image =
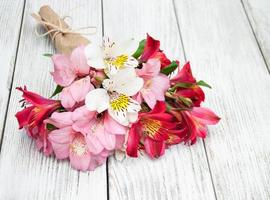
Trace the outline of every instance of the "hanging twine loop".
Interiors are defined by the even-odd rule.
[[[75,29],[70,28],[69,26],[65,27],[63,25],[62,21],[63,21],[67,18],[72,18],[69,16],[58,17],[58,25],[56,25],[52,23],[44,21],[42,19],[40,16],[34,13],[32,13],[31,16],[36,19],[37,23],[42,25],[46,27],[50,27],[50,29],[44,33],[42,33],[38,32],[38,27],[36,26],[35,30],[35,34],[39,37],[44,37],[50,34],[53,42],[58,34],[72,34],[87,35],[91,35],[96,34],[97,30],[97,27],[95,26],[90,26],[82,27]]]

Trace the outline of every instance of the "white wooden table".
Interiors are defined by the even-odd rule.
[[[113,200],[126,199],[137,200],[168,199],[199,200],[203,199],[246,200],[252,199],[265,200],[270,199],[270,79],[269,75],[270,63],[270,0],[173,0],[138,0],[134,1],[114,0],[85,0],[79,1],[55,0],[0,0],[0,7],[0,148],[0,200],[75,200],[93,199],[102,200],[109,199]],[[38,11],[39,7],[48,3],[60,14],[73,16],[73,26],[95,25],[100,29],[91,39],[101,40],[102,35],[128,37],[132,36],[144,38],[147,31],[160,40],[163,48],[171,58],[179,58],[183,62],[190,59],[195,76],[210,83],[213,87],[212,91],[206,90],[207,98],[205,105],[216,111],[223,118],[218,125],[209,128],[209,137],[204,141],[200,140],[195,146],[186,146],[182,144],[170,148],[162,158],[152,161],[145,157],[134,159],[128,158],[120,162],[113,157],[109,158],[107,164],[92,172],[84,173],[71,169],[67,161],[58,162],[54,157],[45,157],[35,149],[35,145],[22,131],[18,131],[18,126],[13,114],[19,110],[20,93],[15,90],[16,86],[26,85],[31,89],[48,97],[54,86],[48,70],[53,68],[50,60],[41,54],[55,52],[48,38],[37,38],[34,33],[35,23],[30,16],[31,12]]]

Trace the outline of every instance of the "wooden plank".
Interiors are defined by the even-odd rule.
[[[0,11],[1,15],[0,20],[0,25],[1,29],[0,34],[0,64],[1,68],[0,75],[0,111],[1,109],[0,116],[0,144],[1,146],[1,141],[4,122],[5,121],[6,109],[9,97],[11,81],[13,72],[15,59],[16,57],[16,53],[21,24],[23,10],[24,8],[24,1],[13,1],[3,0],[0,4]]]
[[[26,4],[26,8],[22,33],[19,49],[11,97],[7,118],[7,122],[3,140],[2,149],[0,156],[0,199],[20,199],[24,200],[33,199],[73,199],[106,199],[107,195],[106,178],[106,166],[104,165],[93,172],[81,173],[71,168],[68,162],[58,161],[53,157],[46,157],[36,150],[35,144],[27,137],[23,131],[18,131],[18,125],[13,115],[20,109],[18,101],[21,99],[21,94],[14,89],[17,86],[27,85],[29,89],[49,97],[55,86],[49,73],[52,68],[51,60],[42,56],[43,53],[49,53],[53,52],[53,48],[48,38],[38,38],[34,33],[36,22],[30,17],[30,13],[38,11],[39,7],[45,4],[49,4],[61,14],[72,16],[74,26],[78,26],[95,25],[102,28],[101,5],[99,0],[91,1],[82,1],[78,2],[61,0],[57,1],[45,1],[41,0],[37,1],[32,1],[28,0]],[[96,35],[96,39],[101,39],[101,28]]]
[[[190,147],[182,145],[175,146],[166,152],[165,156],[157,160],[153,161],[144,156],[137,159],[128,158],[121,162],[114,159],[113,157],[109,159],[109,196],[111,200],[128,199],[135,200],[150,199],[215,199],[208,167],[202,142],[201,141],[196,145]],[[146,37],[146,32],[160,39],[162,47],[168,54],[169,58],[178,58],[182,61],[184,60],[183,51],[176,22],[172,1],[168,0],[157,1],[153,0],[146,1],[142,0],[134,1],[108,0],[103,1],[104,19],[104,31],[105,35],[124,38],[133,37],[142,39]]]
[[[253,29],[254,33],[259,44],[263,55],[268,67],[269,72],[270,70],[270,37],[269,39],[270,31],[270,1],[268,0],[242,0],[243,4]]]
[[[183,0],[179,0],[175,2],[179,22],[186,54],[188,59],[190,59],[195,71],[201,78],[210,83],[214,88],[212,92],[207,93],[208,98],[205,105],[212,108],[223,118],[218,126],[210,127],[210,137],[206,142],[207,153],[209,157],[210,166],[217,195],[217,199],[270,199],[270,160],[269,135],[270,125],[269,121],[270,115],[270,92],[270,86],[269,75],[263,59],[251,30],[240,1],[229,0],[225,1],[207,0],[198,1],[194,0],[187,1]]]

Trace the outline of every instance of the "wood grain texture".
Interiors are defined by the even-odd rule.
[[[207,92],[208,98],[205,105],[214,109],[222,118],[220,124],[214,127],[210,127],[210,137],[205,141],[214,183],[218,199],[261,199],[265,200],[270,198],[270,150],[269,146],[270,134],[269,135],[270,125],[269,121],[270,117],[270,82],[268,72],[252,32],[240,1],[227,0],[227,1],[204,0],[200,1],[192,0],[187,1],[183,0],[175,0],[176,8],[187,58],[190,59],[196,75],[210,83],[214,88],[211,94]]]
[[[157,160],[151,160],[145,155],[137,159],[128,158],[121,162],[111,157],[109,161],[109,195],[111,200],[130,199],[130,200],[167,199],[215,199],[208,167],[202,142],[201,141],[196,145],[190,147],[182,145],[175,146],[168,150],[165,156]],[[156,38],[161,40],[161,48],[165,50],[169,57],[173,59],[177,58],[183,61],[183,53],[175,16],[172,1],[168,0],[155,1],[155,0],[124,1],[118,0],[103,0],[104,22],[104,33],[109,36],[126,38],[131,37],[142,39],[146,37],[146,31]]]
[[[72,169],[67,161],[58,161],[53,157],[46,157],[37,150],[32,140],[25,135],[24,131],[18,131],[18,125],[14,115],[20,108],[18,101],[21,99],[21,94],[15,90],[16,86],[28,85],[28,89],[40,93],[45,96],[49,96],[55,86],[49,73],[52,68],[52,63],[50,59],[42,56],[43,53],[49,53],[53,52],[53,46],[48,38],[39,38],[34,34],[34,30],[36,23],[30,16],[30,12],[37,12],[40,6],[45,4],[49,4],[59,13],[72,16],[74,26],[78,26],[95,25],[102,28],[101,5],[99,0],[91,1],[80,1],[80,2],[60,0],[61,1],[32,1],[28,0],[26,6],[22,35],[20,42],[10,104],[8,110],[7,120],[0,157],[0,199],[12,199],[29,200],[36,199],[41,200],[62,199],[66,200],[83,199],[106,199],[107,188],[106,185],[106,167],[105,165],[92,172],[82,173]],[[101,28],[96,35],[96,39],[101,39]],[[12,11],[12,6],[9,10],[5,10],[6,15]]]
[[[1,137],[4,123],[5,119],[7,104],[9,96],[12,77],[14,66],[15,59],[19,36],[21,22],[24,5],[24,1],[16,0],[14,1],[2,0],[0,4],[0,14],[1,12],[0,21],[1,28],[0,35],[0,84],[0,112],[0,144],[1,142]]]
[[[242,0],[243,4],[248,16],[257,39],[260,46],[269,70],[270,72],[270,1],[266,0]]]

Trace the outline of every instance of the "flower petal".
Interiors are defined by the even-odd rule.
[[[194,116],[200,123],[208,125],[213,125],[219,122],[220,119],[214,112],[207,108],[199,107],[194,107],[190,112],[193,118]]]
[[[71,52],[70,59],[74,65],[75,69],[77,75],[85,75],[89,74],[90,67],[89,66],[87,63],[87,61],[85,53],[85,48],[84,46],[80,46],[76,48]]]
[[[159,74],[161,65],[159,60],[157,59],[150,59],[146,62],[148,63],[143,63],[143,65],[142,69],[139,69],[136,71],[138,76],[145,78],[151,78],[158,75]]]
[[[105,79],[103,82],[103,87],[108,90],[111,91],[115,91],[121,94],[124,94],[128,96],[132,96],[134,95],[142,88],[143,84],[143,79],[138,77],[137,76],[134,68],[126,68],[124,69],[119,71],[118,73],[111,77],[111,79]]]
[[[73,123],[72,116],[72,112],[64,112],[58,113],[60,112],[54,112],[48,120],[46,120],[46,124],[47,123],[51,124],[57,127],[58,128],[63,128],[69,126],[71,126]]]
[[[99,113],[100,113],[104,111],[108,108],[109,104],[109,96],[106,90],[104,89],[99,88],[97,89],[91,90],[86,96],[85,100],[85,104],[88,110],[92,111],[96,111]]]
[[[72,128],[73,127],[66,127],[64,128],[58,129],[51,132],[50,133],[48,136],[48,138],[51,143],[55,154],[58,159],[64,159],[68,157],[69,155],[69,148],[70,142],[74,136],[75,133],[74,132]]]
[[[139,134],[140,126],[139,128],[136,124],[132,125],[129,131],[127,143],[126,153],[128,153],[126,154],[132,157],[138,157],[138,147],[140,138]]]
[[[146,152],[152,159],[155,158],[159,157],[163,155],[165,151],[165,142],[161,141],[155,141],[149,138],[146,138],[144,142],[145,150]]]
[[[160,45],[160,41],[154,39],[149,35],[147,34],[146,44],[145,45],[143,53],[140,58],[140,59],[142,62],[146,62],[150,57],[154,55],[154,53],[158,52],[159,50]]]
[[[75,104],[76,102],[71,94],[70,89],[70,87],[65,87],[67,88],[64,88],[60,94],[59,98],[60,98],[62,106],[65,108],[72,108]]]
[[[52,58],[54,65],[54,72],[51,72],[51,76],[52,75],[55,82],[59,85],[63,86],[67,86],[71,84],[76,77],[76,72],[73,64],[67,56],[58,54],[56,56],[55,54]]]
[[[87,59],[87,64],[94,68],[99,69],[104,69],[105,67],[104,63],[104,59],[101,47],[93,43],[91,43],[85,47],[85,52]]]
[[[107,132],[110,132],[112,134],[121,135],[125,135],[127,130],[125,129],[127,128],[121,125],[112,118],[110,116],[106,111],[104,118],[104,126]]]
[[[31,106],[29,107],[28,107],[24,109],[23,110],[16,113],[16,115],[15,115],[19,124],[19,129],[21,129],[28,124],[28,117],[31,112],[35,107],[36,106]]]
[[[80,79],[71,84],[71,86],[69,86],[70,90],[70,92],[74,100],[78,103],[84,100],[88,92],[94,89],[94,87],[90,82],[90,78],[88,75],[87,77]]]
[[[95,132],[96,133],[91,133],[87,134],[87,138],[86,140],[88,148],[90,152],[96,155],[100,153],[104,148],[97,136],[94,134],[99,134]]]

